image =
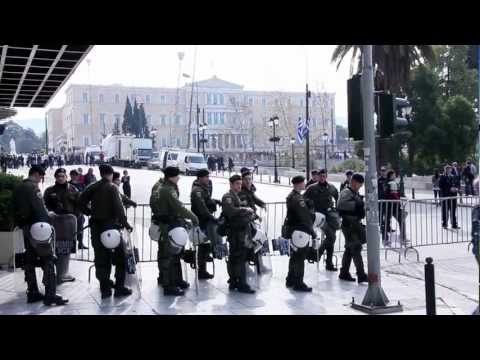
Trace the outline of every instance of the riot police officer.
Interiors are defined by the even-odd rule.
[[[308,201],[309,206],[313,206],[315,211],[325,215],[326,219],[325,223],[322,228],[325,235],[325,239],[322,243],[319,249],[319,256],[320,258],[326,250],[326,271],[337,271],[337,268],[332,263],[335,242],[336,238],[336,231],[339,230],[339,217],[334,207],[335,205],[333,200],[338,201],[338,192],[334,185],[327,183],[327,172],[325,169],[321,169],[318,174],[319,180],[317,184],[314,184],[308,187],[304,194],[304,198]]]
[[[341,192],[338,202],[337,207],[342,217],[342,229],[345,239],[345,251],[342,260],[342,266],[340,270],[339,279],[347,281],[356,281],[350,274],[349,270],[352,259],[356,268],[358,283],[367,282],[368,278],[364,270],[364,266],[361,253],[362,249],[362,245],[366,243],[366,233],[365,226],[360,222],[365,216],[365,210],[363,198],[358,193],[364,182],[364,177],[359,174],[354,174],[348,187]]]
[[[177,233],[182,234],[181,230],[185,225],[185,219],[190,219],[194,226],[199,226],[199,221],[197,216],[185,207],[179,199],[178,181],[180,172],[178,168],[168,166],[163,171],[165,176],[156,183],[152,189],[150,200],[150,204],[152,211],[152,222],[159,227],[160,234],[157,261],[159,270],[158,284],[163,286],[165,296],[182,296],[185,294],[184,290],[189,288],[189,283],[183,280],[180,260],[186,240],[183,238],[181,243],[174,237]]]
[[[252,180],[252,176],[251,172],[247,170],[243,172],[241,176],[242,178],[242,184],[241,191],[237,194],[242,203],[242,206],[246,206],[252,208],[256,214],[256,206],[259,206],[264,209],[266,208],[266,204],[254,194],[256,190],[253,184]]]
[[[292,242],[292,253],[289,260],[289,268],[286,280],[286,287],[293,287],[293,290],[303,292],[309,292],[313,290],[303,282],[304,272],[304,264],[308,243],[307,241],[302,249],[292,238],[298,234],[302,237],[306,239],[308,234],[314,239],[318,236],[313,229],[313,214],[306,204],[301,191],[305,190],[305,178],[302,176],[296,176],[292,179],[293,189],[286,199],[287,209],[287,214],[286,221],[289,231],[289,236]]]
[[[45,174],[44,168],[40,165],[32,165],[28,174],[29,177],[16,187],[13,194],[13,207],[14,217],[16,225],[22,228],[23,232],[25,248],[25,263],[24,268],[27,285],[27,303],[33,303],[43,300],[45,305],[63,305],[69,301],[56,294],[56,278],[54,261],[55,261],[52,245],[53,241],[53,231],[51,227],[49,215],[43,201],[41,192],[38,185],[42,181]],[[36,276],[35,268],[39,258],[44,275],[42,280],[45,287],[45,296],[39,292]]]
[[[227,265],[227,269],[229,276],[229,290],[238,290],[239,292],[251,294],[256,293],[247,283],[246,279],[247,247],[247,238],[250,224],[253,220],[254,216],[254,210],[249,207],[242,207],[241,202],[238,195],[242,186],[242,179],[240,175],[234,175],[229,178],[230,186],[230,191],[222,197],[222,210],[226,220],[227,234],[227,240],[229,244],[229,259]]]
[[[211,251],[211,244],[216,244],[218,241],[218,236],[216,232],[216,226],[217,220],[213,215],[217,208],[217,204],[211,197],[211,191],[209,188],[210,181],[209,176],[209,171],[205,169],[202,169],[197,172],[197,179],[192,183],[191,200],[191,211],[198,217],[200,228],[207,236],[211,243],[203,243],[198,246],[198,265],[199,269],[198,276],[199,279],[212,279],[214,276],[207,272],[206,265],[207,260],[210,260],[209,255]]]
[[[124,286],[126,269],[124,249],[119,242],[111,245],[104,241],[104,236],[110,236],[112,230],[115,230],[112,236],[120,236],[119,229],[124,228],[132,232],[132,228],[128,223],[124,208],[122,204],[118,189],[112,182],[114,170],[110,165],[103,164],[99,166],[101,180],[89,185],[80,196],[79,202],[82,212],[91,218],[89,224],[91,228],[92,246],[94,247],[96,276],[100,283],[100,287],[102,299],[112,296],[112,288],[115,288],[114,297],[129,296],[132,292],[132,290]],[[115,283],[110,280],[110,276],[112,264],[115,264]]]
[[[319,171],[317,170],[313,170],[311,173],[311,179],[307,182],[306,187],[307,188],[311,185],[316,184],[319,180]]]

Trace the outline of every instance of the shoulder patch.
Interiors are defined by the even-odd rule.
[[[202,192],[201,191],[197,191],[196,194],[199,198],[202,198]]]
[[[233,202],[231,197],[226,197],[225,199],[226,203],[231,204],[233,203],[231,202]]]
[[[43,199],[42,195],[40,191],[39,190],[36,194],[38,198]]]
[[[175,190],[171,190],[170,194],[175,198],[177,199],[178,197],[177,192]]]
[[[305,201],[303,199],[299,201],[299,203],[301,207],[305,207],[306,205]]]

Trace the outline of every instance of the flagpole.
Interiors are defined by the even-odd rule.
[[[305,125],[307,129],[306,140],[306,177],[307,181],[310,180],[310,149],[309,128],[309,102],[310,92],[308,89],[308,83],[306,83],[306,112]]]

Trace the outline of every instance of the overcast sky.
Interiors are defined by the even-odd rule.
[[[350,67],[350,57],[346,57],[344,64],[336,71],[336,65],[329,63],[335,45],[309,45],[305,46],[293,45],[274,46],[268,45],[197,45],[196,80],[203,80],[214,75],[227,81],[243,85],[245,90],[288,91],[304,91],[307,78],[311,92],[327,91],[336,93],[336,115],[338,124],[346,125],[347,108],[346,85]],[[65,90],[70,83],[85,84],[89,83],[102,85],[119,84],[130,86],[142,86],[177,87],[178,65],[177,52],[185,52],[181,71],[192,76],[195,50],[195,45],[123,45],[119,46],[95,45],[87,57],[91,60],[89,76],[88,64],[85,60],[80,64],[73,75],[47,107],[43,109],[18,108],[18,115],[13,119],[23,126],[32,128],[39,133],[44,130],[44,115],[47,109],[61,107],[65,102]],[[189,79],[183,79],[181,85]]]

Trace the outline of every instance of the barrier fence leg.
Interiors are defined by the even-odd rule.
[[[430,257],[426,258],[425,271],[425,284],[426,306],[426,315],[436,315],[436,308],[435,287],[434,270],[433,259]]]

